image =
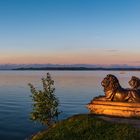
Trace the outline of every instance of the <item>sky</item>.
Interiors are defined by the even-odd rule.
[[[140,65],[140,0],[0,0],[0,64],[45,64],[49,63],[56,64],[99,64],[104,65],[117,64]]]

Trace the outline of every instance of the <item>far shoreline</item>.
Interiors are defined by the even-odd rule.
[[[44,70],[59,71],[140,71],[140,68],[107,68],[101,67],[95,68],[81,67],[44,67],[40,68],[36,67],[35,68],[31,67],[29,68],[21,68],[9,69],[11,70],[15,70],[13,71],[17,70],[21,71],[20,70],[22,71],[33,70],[41,71],[39,70]]]
[[[132,67],[128,68],[116,68],[118,67],[114,68],[109,68],[99,67],[95,68],[83,67],[38,67],[40,68],[36,67],[32,67],[26,68],[22,67],[20,68],[12,68],[4,69],[0,69],[0,71],[42,71],[46,70],[51,71],[140,71],[140,68],[136,68]]]

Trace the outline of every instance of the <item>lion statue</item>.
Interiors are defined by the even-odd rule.
[[[113,75],[110,74],[106,76],[101,83],[102,87],[103,86],[105,94],[105,96],[99,97],[98,97],[94,100],[100,100],[113,101],[128,102],[140,102],[140,95],[138,91],[133,89],[126,89],[122,88],[117,78]]]
[[[140,79],[138,77],[134,76],[132,76],[130,81],[128,82],[132,89],[137,90],[140,92]]]

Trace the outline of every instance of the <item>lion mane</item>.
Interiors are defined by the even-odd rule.
[[[131,88],[136,90],[139,89],[140,91],[140,79],[138,77],[134,76],[132,76],[130,81],[128,82],[131,87]]]
[[[102,80],[101,84],[104,88],[104,91],[113,90],[114,91],[121,87],[117,78],[118,77],[113,76],[115,75],[109,74],[103,79],[103,82]]]

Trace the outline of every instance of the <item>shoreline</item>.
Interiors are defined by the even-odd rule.
[[[60,140],[65,140],[66,138],[69,140],[83,140],[81,139],[91,140],[95,139],[96,140],[103,139],[105,140],[112,139],[116,138],[116,140],[125,139],[140,139],[140,128],[134,125],[138,122],[140,123],[140,119],[130,118],[119,118],[107,116],[103,116],[88,114],[78,114],[67,118],[68,119],[62,120],[53,125],[47,129],[43,131],[39,132],[28,139],[26,140],[53,140],[51,139]]]

